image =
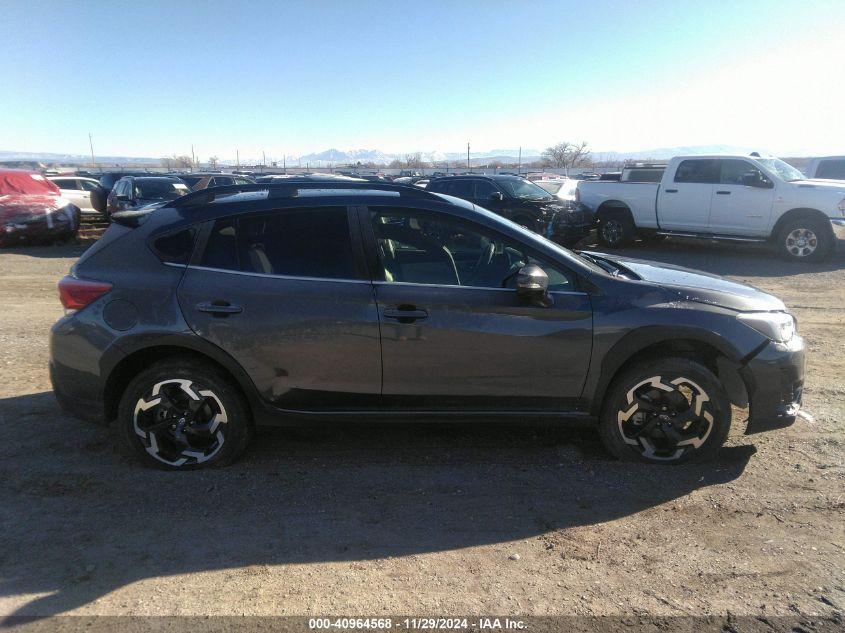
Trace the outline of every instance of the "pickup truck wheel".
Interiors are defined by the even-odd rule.
[[[811,216],[789,221],[782,227],[778,235],[778,248],[781,255],[788,260],[799,261],[820,261],[824,259],[832,252],[833,240],[828,227],[823,225],[821,221]]]
[[[608,393],[599,426],[600,435],[605,446],[616,457],[623,460],[668,464],[707,460],[714,456],[727,438],[730,429],[731,411],[729,400],[717,377],[701,364],[684,358],[667,358],[634,367],[615,380]]]
[[[619,248],[627,246],[633,243],[636,236],[635,226],[629,214],[625,212],[609,212],[601,217],[597,233],[599,241],[602,245],[611,248]]]

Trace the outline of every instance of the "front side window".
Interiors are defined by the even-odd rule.
[[[751,182],[761,182],[766,179],[760,170],[748,161],[735,159],[725,159],[721,161],[721,184],[738,185],[745,185]]]
[[[677,168],[674,179],[675,182],[684,183],[715,184],[720,181],[720,159],[691,159],[682,161]]]
[[[815,178],[845,180],[845,159],[836,159],[832,160],[821,160],[816,171]]]
[[[523,244],[505,236],[465,221],[448,216],[404,209],[371,210],[371,220],[377,244],[381,272],[386,282],[480,287],[485,288],[515,288],[517,272],[525,265],[534,264],[541,266],[549,277],[549,291],[574,290],[573,278],[564,268],[534,253]]]
[[[81,188],[86,191],[93,191],[97,189],[99,185],[97,183],[86,180],[80,180]]]
[[[249,215],[216,221],[201,259],[201,265],[221,269],[272,275],[337,279],[357,279],[346,209],[339,207],[314,209],[296,209]]]
[[[475,198],[479,200],[488,200],[492,194],[497,193],[499,190],[494,184],[489,181],[483,180],[475,180]]]

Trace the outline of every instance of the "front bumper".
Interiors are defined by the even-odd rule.
[[[837,218],[831,218],[830,220],[833,233],[835,239],[839,242],[845,242],[845,218],[841,219]]]
[[[750,434],[787,427],[794,423],[801,406],[804,379],[805,349],[803,338],[796,335],[788,344],[770,342],[739,371],[745,382],[749,397],[750,416],[745,434]]]
[[[571,246],[589,235],[595,226],[594,213],[584,206],[579,204],[567,210],[557,213],[548,224],[544,235],[553,241],[566,246]]]

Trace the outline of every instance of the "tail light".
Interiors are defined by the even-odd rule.
[[[66,312],[75,311],[83,308],[91,303],[101,296],[111,290],[113,284],[105,282],[79,279],[71,276],[66,276],[58,282],[59,295],[61,302]]]

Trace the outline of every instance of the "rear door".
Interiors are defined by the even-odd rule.
[[[743,159],[721,159],[720,182],[715,188],[712,198],[710,216],[710,232],[716,234],[739,235],[753,237],[767,236],[774,197],[773,183],[751,162]]]
[[[663,229],[696,233],[706,233],[709,229],[710,208],[714,190],[720,179],[720,159],[683,159],[677,166],[672,181],[660,185],[657,198],[657,210],[659,227]]]
[[[589,296],[578,288],[575,277],[566,268],[537,254],[517,240],[449,214],[394,207],[372,207],[362,211],[361,223],[370,252],[377,301],[382,324],[383,400],[386,406],[409,410],[446,411],[572,411],[578,406],[590,360],[592,341],[592,312]],[[549,276],[553,305],[542,307],[521,302],[514,289],[516,272],[529,262],[542,266]]]
[[[346,206],[286,209],[221,219],[205,227],[207,242],[198,257],[189,265],[179,289],[179,302],[192,330],[230,354],[249,374],[263,399],[273,406],[290,410],[357,410],[377,407],[381,386],[381,366],[378,316],[371,282],[366,278],[359,232],[350,230],[357,217],[351,221]]]

